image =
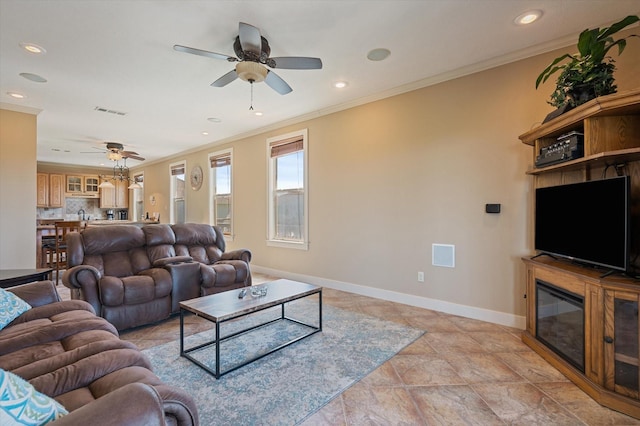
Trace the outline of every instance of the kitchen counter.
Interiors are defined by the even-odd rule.
[[[142,226],[148,224],[158,224],[158,221],[150,220],[137,221],[127,220],[117,220],[92,220],[87,222],[85,226],[93,226],[116,225],[131,225]]]

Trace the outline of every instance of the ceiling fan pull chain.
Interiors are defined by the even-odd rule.
[[[250,107],[249,110],[252,111],[253,109],[253,81],[251,80],[250,79],[251,93]]]

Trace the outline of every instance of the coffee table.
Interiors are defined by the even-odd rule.
[[[281,279],[261,285],[269,287],[266,296],[256,297],[252,296],[249,287],[245,298],[239,298],[239,289],[202,297],[180,302],[180,355],[188,359],[218,379],[223,375],[228,373],[290,345],[316,333],[322,331],[322,288],[314,285],[285,279]],[[221,342],[282,321],[288,321],[299,324],[309,329],[305,333],[224,371],[220,370],[220,346]],[[184,321],[185,314],[189,312],[210,321],[215,324],[215,340],[189,348],[185,348]],[[221,324],[226,322],[271,308],[280,305],[281,311],[279,318],[246,328],[221,338]],[[285,311],[286,303],[318,294],[318,325],[309,324],[287,316]],[[215,371],[193,357],[190,353],[215,344]]]

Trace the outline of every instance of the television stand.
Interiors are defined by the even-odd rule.
[[[638,282],[622,275],[602,277],[599,271],[574,264],[569,261],[536,256],[536,258],[523,258],[526,268],[526,328],[522,335],[522,341],[530,347],[600,404],[640,419],[640,350],[640,326],[637,314],[640,303],[640,286]],[[584,372],[577,368],[555,352],[537,336],[537,300],[536,280],[541,281],[583,298],[584,302]]]

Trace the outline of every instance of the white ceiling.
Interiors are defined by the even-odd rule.
[[[108,162],[95,148],[105,141],[119,141],[151,162],[179,152],[245,135],[304,117],[312,117],[571,44],[582,29],[609,24],[640,10],[639,0],[413,0],[310,1],[69,0],[0,0],[0,106],[17,110],[41,110],[38,116],[38,161],[95,166]],[[241,21],[257,26],[269,41],[272,56],[320,56],[324,65],[322,70],[275,70],[294,90],[283,97],[263,83],[254,84],[253,107],[265,113],[261,118],[250,114],[250,84],[239,79],[220,89],[209,84],[235,67],[233,63],[173,51],[174,43],[234,56],[232,45]],[[539,21],[527,27],[515,26],[513,19],[527,9],[541,9],[545,13]],[[372,63],[366,57],[369,50],[382,47],[392,51],[388,60]],[[20,48],[19,42],[33,42],[46,48],[45,55],[33,55]],[[47,78],[47,83],[35,83],[18,75],[27,72]],[[95,111],[95,106],[125,112],[124,116]],[[348,87],[339,91],[331,86],[336,80],[348,80]],[[27,98],[17,101],[6,94],[11,91],[23,93]],[[220,124],[208,121],[209,116],[221,119]],[[141,162],[129,160],[129,167]]]

